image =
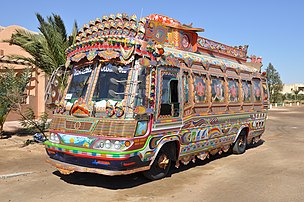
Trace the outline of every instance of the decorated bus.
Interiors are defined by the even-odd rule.
[[[77,42],[66,50],[67,58],[66,66],[68,78],[68,84],[61,96],[54,88],[51,96],[57,106],[51,123],[49,140],[44,143],[49,157],[47,161],[53,165],[63,174],[69,174],[75,171],[97,173],[107,175],[123,175],[141,171],[148,178],[153,180],[165,177],[172,165],[186,164],[197,159],[203,160],[211,155],[231,151],[237,154],[244,153],[248,144],[257,143],[264,131],[269,101],[266,75],[261,72],[261,57],[247,56],[247,46],[230,46],[199,36],[197,32],[204,32],[202,28],[195,28],[163,15],[154,14],[138,19],[135,15],[119,14],[115,15],[111,14],[91,21],[80,29],[76,38]],[[52,85],[59,86],[55,77]]]

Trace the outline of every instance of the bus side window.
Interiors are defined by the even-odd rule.
[[[211,91],[212,101],[215,102],[225,102],[225,79],[222,77],[216,78],[218,77],[212,76],[211,79]]]
[[[207,101],[207,82],[206,75],[202,75],[194,74],[194,92],[195,98],[194,96],[195,103],[206,103]]]
[[[184,100],[184,105],[185,105],[189,104],[189,74],[188,72],[184,72],[183,79],[183,84]]]
[[[161,98],[160,115],[163,116],[169,116],[178,117],[180,113],[179,111],[180,106],[179,105],[179,99],[178,84],[178,80],[172,75],[163,75],[162,80],[161,94]]]
[[[243,102],[248,103],[252,102],[251,101],[251,81],[249,81],[243,80],[242,83],[242,94]]]
[[[239,102],[239,83],[237,79],[235,79],[229,78],[228,81],[228,98],[229,102],[230,102],[234,103]]]
[[[263,81],[262,85],[263,91],[263,101],[264,103],[268,103],[269,96],[268,95],[268,89],[266,81]]]
[[[254,102],[260,102],[262,101],[261,96],[262,96],[261,89],[261,84],[260,79],[253,79],[253,88]]]

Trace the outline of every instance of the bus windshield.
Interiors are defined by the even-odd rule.
[[[130,67],[130,65],[122,66],[116,66],[109,63],[106,63],[101,69],[99,73],[98,79],[93,96],[93,101],[109,100],[110,99],[116,100],[120,100],[124,99],[125,91],[125,87],[127,83],[128,75]]]
[[[92,66],[86,66],[80,69],[74,69],[73,75],[65,99],[67,100],[71,100],[71,102],[75,101],[76,100],[80,97],[84,97],[86,93],[88,85],[88,81],[90,77],[92,70]]]

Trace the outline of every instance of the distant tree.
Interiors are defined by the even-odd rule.
[[[292,94],[291,93],[287,93],[285,94],[286,96],[287,101],[288,100],[292,100],[293,98]]]
[[[302,101],[303,99],[304,101],[304,94],[298,94],[298,100]]]
[[[285,102],[284,101],[284,94],[280,93],[278,93],[276,102],[279,103]]]
[[[282,97],[283,103],[286,99],[287,101],[287,93],[283,94],[282,93]]]
[[[271,63],[270,62],[268,66],[266,69],[267,76],[269,89],[270,97],[270,101],[271,103],[275,103],[279,101],[280,97],[280,92],[281,92],[283,88],[283,84],[280,78],[280,74],[279,73]]]
[[[295,101],[299,100],[298,99],[298,94],[300,93],[301,89],[294,89],[292,90],[295,96]]]

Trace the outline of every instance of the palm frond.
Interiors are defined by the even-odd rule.
[[[59,15],[53,14],[51,15],[53,15],[54,23],[55,23],[54,26],[56,29],[61,35],[61,36],[65,42],[66,40],[67,42],[67,36],[66,29],[64,23],[62,19]]]
[[[67,37],[66,29],[64,23],[62,19],[59,15],[53,14],[45,18],[38,13],[35,14],[39,23],[38,29],[40,30],[40,34],[36,34],[25,30],[19,30],[14,34],[12,36],[10,40],[7,40],[9,43],[20,46],[22,48],[32,56],[28,58],[22,57],[17,57],[30,62],[34,65],[42,69],[46,74],[51,75],[55,69],[56,69],[61,65],[65,64],[66,60],[65,50],[71,45],[75,43],[75,39],[78,31],[78,27],[76,21],[74,23],[73,30],[71,36]]]
[[[78,25],[76,20],[75,19],[74,23],[71,35],[69,36],[68,45],[70,46],[75,43],[76,43],[76,38],[78,31]]]

